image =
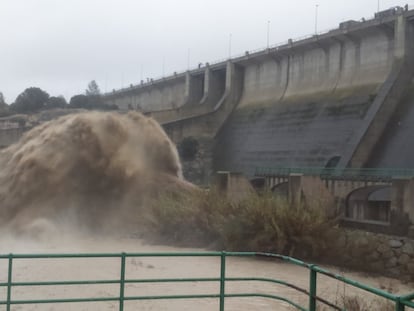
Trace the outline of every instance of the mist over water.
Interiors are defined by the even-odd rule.
[[[55,233],[73,229],[90,231],[137,230],[140,218],[145,211],[145,203],[157,196],[161,191],[191,189],[191,185],[182,179],[181,167],[176,148],[159,125],[153,120],[135,112],[126,114],[102,112],[88,112],[65,116],[42,124],[26,133],[19,142],[0,152],[0,225],[4,231],[25,235],[35,235],[44,232]]]

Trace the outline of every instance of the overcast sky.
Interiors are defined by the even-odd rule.
[[[228,58],[230,47],[232,56],[267,46],[267,31],[268,27],[270,45],[313,33],[315,29],[316,4],[318,6],[317,30],[321,31],[336,28],[341,21],[372,17],[377,10],[378,0],[190,0],[0,0],[0,89],[9,104],[27,87],[36,86],[55,96],[63,95],[68,101],[72,95],[83,93],[90,80],[96,80],[103,92],[138,82],[142,79],[157,77],[186,70],[189,62],[192,68],[200,62],[208,62]],[[414,0],[379,0],[380,10],[407,3],[414,8]]]

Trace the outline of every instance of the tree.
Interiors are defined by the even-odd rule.
[[[85,92],[85,95],[90,96],[100,96],[101,94],[99,87],[96,82],[97,81],[93,80],[88,84],[88,87]]]
[[[5,101],[5,100],[4,96],[2,92],[0,92],[0,106],[7,105]]]
[[[57,97],[53,96],[51,97],[50,97],[46,103],[46,108],[50,109],[53,108],[65,108],[67,104],[67,103],[64,97],[62,96]]]
[[[70,100],[69,108],[80,108],[94,110],[92,109],[99,110],[115,110],[119,108],[115,105],[106,105],[102,96],[99,88],[95,80],[93,80],[88,84],[88,88],[85,91],[85,95],[81,94],[73,96]]]
[[[5,101],[3,94],[0,91],[0,116],[5,116],[10,114],[9,109],[9,107]]]
[[[88,100],[88,96],[81,94],[80,95],[76,95],[71,98],[69,104],[69,108],[81,108],[88,109],[89,107]]]
[[[35,112],[45,108],[47,102],[49,98],[49,94],[39,88],[35,87],[31,87],[26,89],[22,93],[18,95],[15,101],[10,108],[14,111],[20,113],[26,113]]]

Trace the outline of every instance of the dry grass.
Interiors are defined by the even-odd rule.
[[[259,196],[253,195],[243,201],[237,202],[230,201],[216,191],[212,190],[208,192],[199,192],[188,195],[166,194],[151,204],[150,212],[145,220],[150,226],[151,232],[165,239],[176,242],[200,242],[209,245],[214,244],[216,248],[241,251],[259,251],[276,252],[298,257],[317,258],[329,247],[329,243],[335,235],[336,220],[329,216],[326,208],[290,204],[285,200],[274,196],[270,193],[265,193]]]
[[[395,303],[384,298],[378,297],[371,300],[372,296],[368,297],[359,295],[348,295],[345,293],[339,294],[337,291],[337,298],[334,304],[340,307],[346,311],[395,311]],[[398,291],[398,289],[392,281],[388,281],[390,282],[379,284],[381,289],[391,293]],[[322,306],[318,306],[317,311],[327,311],[332,309]]]
[[[350,311],[370,311],[374,310],[379,311],[391,311],[395,310],[395,306],[392,302],[381,299],[375,299],[371,301],[367,301],[363,298],[359,296],[350,296],[343,298],[343,306],[345,310]]]
[[[228,200],[216,190],[206,192],[202,191],[182,194],[173,193],[165,194],[151,204],[144,221],[147,225],[147,229],[155,236],[165,241],[181,244],[195,244],[203,246],[213,246],[213,248],[240,251],[259,251],[279,253],[301,258],[322,259],[333,248],[339,232],[337,225],[336,218],[328,213],[330,207],[295,205],[290,204],[286,201],[269,193],[265,193],[259,196],[253,195],[242,201],[236,202]],[[348,311],[390,311],[395,309],[394,303],[382,299],[368,300],[361,296],[350,296],[338,294],[335,304]],[[384,284],[380,287],[390,292],[394,291],[393,284]],[[331,310],[328,307],[318,306],[319,311]]]

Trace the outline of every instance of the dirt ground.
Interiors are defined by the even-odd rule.
[[[0,253],[77,253],[86,252],[90,253],[103,252],[168,252],[201,251],[201,249],[180,248],[147,244],[136,238],[99,238],[84,237],[57,239],[49,238],[42,241],[28,241],[3,237],[0,246]],[[13,264],[13,281],[18,282],[31,281],[88,280],[119,279],[120,259],[111,259],[99,258],[97,259],[46,259],[36,260],[16,259]],[[126,279],[149,278],[204,277],[220,277],[219,258],[204,257],[176,258],[164,258],[144,257],[144,258],[127,258]],[[227,263],[227,277],[253,276],[282,279],[308,289],[308,270],[286,263],[245,258],[229,257]],[[88,297],[107,297],[119,295],[119,285],[85,285],[30,287],[15,287],[12,292],[12,299],[48,299]],[[193,283],[141,284],[127,284],[125,290],[126,296],[153,295],[164,295],[206,293],[219,293],[219,283]],[[192,300],[126,301],[124,310],[218,310],[218,299]],[[227,282],[226,293],[259,292],[289,297],[307,307],[307,297],[286,287],[255,282]],[[294,310],[285,303],[262,298],[227,298],[224,310]],[[14,305],[11,310],[69,310],[89,310],[93,311],[110,310],[118,310],[118,302],[21,305]],[[342,296],[360,295],[366,299],[372,299],[372,296],[325,277],[318,277],[318,296],[329,297],[332,302],[339,301]],[[396,292],[408,293],[413,290],[412,285],[399,283],[399,281],[383,277],[375,277],[353,272],[346,272],[330,267],[330,269],[361,282],[374,286],[392,290]],[[7,281],[7,259],[0,261],[0,282]],[[6,288],[1,288],[0,293],[1,300],[6,300]],[[1,311],[6,310],[6,306],[0,306]]]

